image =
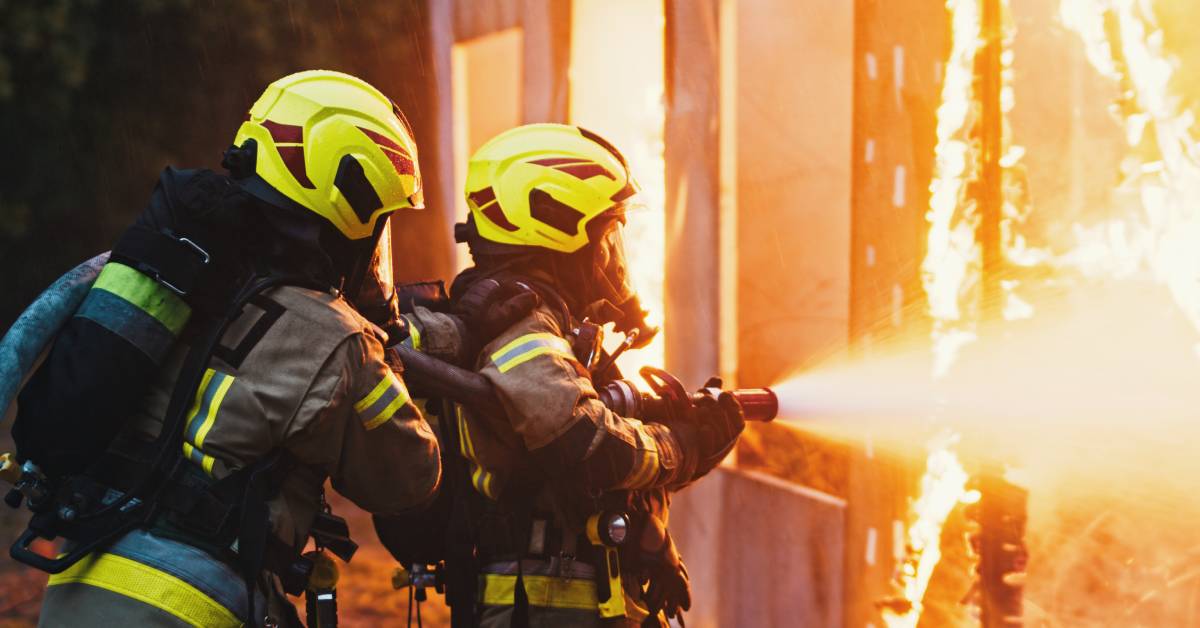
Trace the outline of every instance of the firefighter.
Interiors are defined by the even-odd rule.
[[[385,363],[386,323],[394,324],[388,222],[396,210],[423,207],[414,135],[395,104],[363,80],[334,71],[306,71],[273,82],[253,106],[223,161],[231,174],[167,169],[139,225],[192,221],[188,238],[222,272],[281,278],[229,316],[230,323],[204,365],[198,385],[187,391],[182,437],[180,472],[159,492],[152,519],[50,578],[41,615],[41,625],[219,626],[296,624],[298,618],[281,590],[297,593],[314,562],[299,555],[315,526],[332,521],[322,492],[326,480],[353,503],[373,513],[398,513],[427,504],[438,488],[441,472],[437,440],[413,403],[400,374]],[[165,421],[196,337],[183,323],[190,308],[201,319],[205,298],[221,291],[196,289],[186,299],[162,292],[154,279],[134,269],[119,245],[71,325],[97,325],[148,354],[166,354],[161,372],[98,461],[80,472],[110,490],[108,499],[131,490]],[[35,434],[56,402],[54,369],[42,367],[21,394],[18,425],[27,458],[56,461],[52,435]],[[180,335],[184,341],[171,346],[164,336],[135,331],[141,318]],[[70,357],[72,337],[61,336],[46,364],[58,364]],[[209,277],[204,282],[220,287],[234,280]]]
[[[458,417],[460,451],[468,470],[474,520],[470,526],[477,564],[477,624],[483,626],[568,626],[633,625],[677,614],[691,605],[687,573],[666,531],[668,494],[705,475],[730,451],[743,427],[741,408],[727,404],[698,407],[666,423],[646,423],[614,414],[597,399],[597,387],[616,372],[597,373],[596,340],[580,329],[611,323],[643,344],[655,334],[631,285],[622,238],[625,212],[635,204],[638,188],[621,153],[604,139],[584,129],[560,124],[533,124],[506,131],[482,146],[469,161],[466,193],[470,214],[457,235],[469,244],[474,264],[455,279],[450,296],[462,308],[482,283],[511,282],[533,287],[541,303],[527,316],[501,332],[477,354],[475,366],[493,385],[505,412],[503,416],[481,416],[461,410]]]

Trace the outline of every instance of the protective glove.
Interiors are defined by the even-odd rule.
[[[656,617],[660,610],[669,618],[681,617],[682,611],[690,610],[691,600],[690,582],[686,568],[665,524],[655,516],[649,516],[643,528],[639,541],[639,549],[641,553],[641,564],[649,582],[644,598],[651,617]]]
[[[508,281],[502,282],[489,278],[475,282],[454,304],[452,312],[460,317],[471,335],[477,346],[481,346],[502,333],[526,316],[542,302],[540,296],[527,284],[517,281]]]
[[[745,426],[744,413],[736,398],[726,395],[716,396],[707,395],[681,417],[667,424],[678,440],[685,457],[691,457],[695,462],[694,470],[688,480],[693,481],[705,475],[719,464],[733,448]],[[721,380],[710,380],[701,391],[721,388]]]

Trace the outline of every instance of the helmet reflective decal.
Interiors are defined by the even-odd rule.
[[[303,144],[303,127],[296,125],[284,124],[265,119],[262,124],[269,132],[272,138],[276,143],[289,144]]]
[[[586,180],[596,176],[604,176],[611,180],[616,180],[615,176],[601,165],[595,162],[573,158],[549,158],[531,161],[532,164],[550,167],[569,174],[581,180]]]
[[[303,141],[303,127],[296,125],[281,124],[270,120],[264,120],[262,124],[268,131],[276,144],[276,149],[288,170],[301,186],[308,189],[314,189],[315,186],[308,177],[304,160]]]
[[[415,173],[415,165],[411,156],[402,146],[383,135],[362,127],[357,127],[383,150],[398,174],[405,175],[411,175]]]
[[[484,216],[498,227],[513,233],[519,229],[505,215],[496,198],[493,188],[489,187],[469,194],[468,199]]]

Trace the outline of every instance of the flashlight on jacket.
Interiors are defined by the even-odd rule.
[[[626,613],[624,598],[624,592],[618,548],[625,543],[629,535],[631,522],[626,513],[604,511],[593,515],[587,520],[586,531],[589,542],[603,551],[604,558],[597,572],[597,594],[601,618],[625,617]]]
[[[628,514],[613,512],[602,512],[593,515],[587,520],[586,533],[589,540],[593,545],[608,547],[616,547],[624,544],[630,531],[630,520]]]

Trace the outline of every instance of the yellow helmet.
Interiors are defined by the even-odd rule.
[[[478,233],[483,239],[500,244],[537,247],[565,253],[574,253],[589,243],[588,225],[594,219],[619,206],[639,190],[622,155],[606,140],[582,128],[563,124],[541,123],[517,127],[501,133],[482,146],[469,160],[466,184],[466,198]]]
[[[399,208],[423,208],[421,177],[417,161],[417,149],[411,130],[399,109],[377,89],[355,77],[334,71],[314,70],[291,74],[272,83],[250,109],[248,118],[241,126],[233,143],[242,147],[250,139],[255,143],[255,173],[270,188],[292,202],[327,219],[346,238],[357,241],[374,235],[380,220]]]

